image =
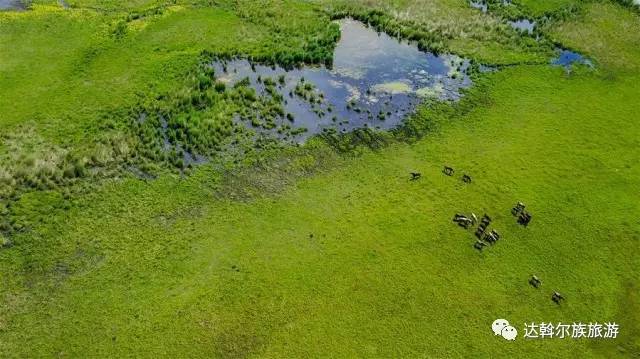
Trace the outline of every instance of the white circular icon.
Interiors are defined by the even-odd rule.
[[[507,326],[502,329],[501,334],[503,337],[504,338],[507,340],[514,341],[517,336],[517,330],[512,326]]]
[[[492,329],[495,335],[501,335],[502,329],[508,326],[509,326],[509,322],[505,319],[496,319],[492,324]]]

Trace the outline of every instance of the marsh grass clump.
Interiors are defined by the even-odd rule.
[[[277,88],[285,82],[284,77],[273,78],[259,76],[257,80],[259,87],[252,87],[251,81],[247,76],[230,87],[215,77],[207,59],[208,55],[203,58],[201,67],[190,76],[190,84],[175,94],[165,97],[161,102],[140,111],[146,113],[144,121],[137,121],[133,124],[140,142],[136,150],[142,162],[160,161],[170,168],[183,169],[189,167],[191,159],[195,154],[211,157],[228,145],[238,146],[242,143],[256,149],[264,149],[273,147],[273,143],[264,140],[257,146],[248,144],[246,140],[238,139],[250,137],[250,129],[260,132],[269,132],[288,138],[300,133],[290,125],[294,120],[293,114],[285,112],[284,99]],[[306,84],[306,91],[310,93],[315,90],[311,84]],[[321,96],[314,95],[312,101],[316,104]],[[228,58],[217,60],[225,63]]]
[[[220,81],[216,81],[215,86],[214,85],[215,90],[219,93],[223,93],[226,89],[226,84]]]
[[[313,84],[309,82],[305,82],[304,78],[301,78],[296,85],[293,91],[295,95],[309,103],[314,110],[316,106],[323,105],[325,97],[323,93],[318,90]]]
[[[616,2],[630,10],[640,15],[640,3],[636,0],[613,0]]]
[[[268,88],[271,87],[275,87],[276,85],[275,81],[271,78],[269,77],[265,77],[263,81],[264,86]]]
[[[10,233],[23,229],[23,225],[19,222],[8,220],[11,216],[7,210],[15,201],[19,201],[25,193],[40,192],[48,191],[58,193],[68,192],[70,188],[78,187],[81,189],[89,186],[95,181],[86,181],[92,179],[98,179],[119,172],[122,164],[132,162],[135,139],[130,136],[117,135],[112,128],[110,133],[97,140],[96,146],[83,150],[70,150],[49,143],[39,136],[31,126],[24,126],[17,131],[3,136],[3,144],[12,150],[0,156],[0,202],[3,206],[0,210],[0,232]]]

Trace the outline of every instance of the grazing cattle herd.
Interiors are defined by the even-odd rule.
[[[453,218],[453,222],[464,229],[468,229],[479,224],[474,234],[478,238],[472,246],[479,251],[483,251],[486,246],[495,244],[502,237],[496,229],[487,230],[493,219],[485,213],[479,222],[476,214],[472,213],[468,215],[461,213],[456,213]],[[525,203],[519,202],[511,209],[511,214],[517,218],[517,223],[527,228],[533,216],[525,210]],[[537,289],[542,285],[542,281],[535,275],[532,275],[528,281],[531,286]],[[559,304],[566,299],[560,292],[554,291],[551,298],[554,303]],[[453,176],[455,172],[454,168],[449,166],[444,166],[442,173],[448,176]],[[410,172],[410,181],[418,181],[423,175],[419,172]],[[465,173],[462,177],[462,181],[467,184],[472,182],[471,176]]]

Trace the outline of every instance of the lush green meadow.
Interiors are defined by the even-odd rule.
[[[457,20],[489,30],[484,36],[444,35],[445,47],[493,64],[520,63],[477,77],[474,86],[458,104],[426,104],[408,121],[410,130],[380,136],[386,144],[372,150],[364,145],[343,153],[318,137],[300,147],[275,150],[244,166],[217,162],[195,168],[189,176],[159,168],[156,180],[142,180],[119,170],[43,189],[22,189],[10,199],[2,197],[3,215],[15,227],[3,234],[6,248],[0,248],[0,357],[494,357],[637,357],[640,353],[640,258],[640,203],[636,195],[640,182],[639,67],[640,17],[627,8],[608,2],[580,3],[581,11],[564,20],[545,25],[545,36],[588,55],[597,66],[567,69],[547,65],[548,46],[531,47],[503,32],[497,15],[475,13],[462,1],[359,1],[357,6],[376,8],[420,24],[441,13],[433,30],[440,34]],[[331,22],[322,9],[345,6],[339,3],[270,2],[258,9],[248,1],[167,5],[159,2],[74,1],[70,10],[36,6],[26,14],[0,14],[0,46],[12,51],[0,51],[0,127],[5,161],[16,161],[28,152],[91,152],[105,128],[100,121],[111,123],[107,130],[129,135],[126,109],[154,105],[158,96],[183,89],[202,49],[256,55],[277,53],[274,48],[302,49]],[[492,320],[505,317],[521,332],[524,322],[618,322],[621,334],[616,340],[562,339],[504,341],[489,330]],[[454,212],[488,213],[504,239],[480,252],[473,248],[473,233],[450,222]],[[162,5],[163,11],[139,22],[128,21],[125,35],[112,37],[122,18]],[[519,200],[534,214],[530,227],[518,226],[509,209]],[[526,12],[546,11],[564,6],[565,1],[521,2]],[[262,18],[261,13],[299,15],[288,25]],[[568,298],[559,307],[549,299],[555,289]],[[538,290],[526,283],[532,273],[544,281]],[[455,167],[456,177],[442,175],[443,164]],[[423,173],[420,181],[408,181],[411,170]],[[474,177],[470,185],[459,180],[463,172]],[[68,37],[53,47],[51,38]]]

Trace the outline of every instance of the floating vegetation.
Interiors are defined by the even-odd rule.
[[[432,87],[426,87],[418,89],[416,92],[417,95],[423,98],[438,98],[442,96],[442,95],[445,91],[444,87],[440,84],[437,84]]]
[[[408,83],[400,81],[392,82],[377,84],[372,87],[372,91],[376,93],[397,94],[406,94],[412,91],[411,87]]]

